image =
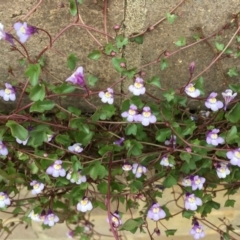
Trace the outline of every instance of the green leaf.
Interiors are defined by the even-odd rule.
[[[220,204],[214,201],[208,201],[207,204],[211,206],[213,208],[217,210],[221,209],[220,208]]]
[[[234,205],[236,201],[237,200],[230,199],[226,200],[226,201],[224,205],[224,207],[234,207]]]
[[[237,132],[238,133],[236,126],[232,126],[232,128],[228,131],[227,132],[226,137],[226,141],[227,143],[231,143],[231,141],[237,138],[238,138]]]
[[[42,84],[38,84],[36,85],[31,89],[29,97],[32,101],[38,101],[38,100],[42,101],[45,97],[45,86]]]
[[[65,82],[60,85],[61,86],[56,86],[53,90],[53,92],[57,94],[61,94],[72,93],[74,90],[75,92],[76,87],[72,85],[70,85]]]
[[[57,143],[61,144],[65,146],[69,146],[70,144],[70,139],[68,135],[60,134],[58,134],[55,139]]]
[[[42,101],[38,101],[34,102],[34,103],[30,108],[30,112],[38,112],[43,113],[45,111],[50,110],[54,107],[55,103],[49,100],[44,100]]]
[[[166,16],[167,17],[167,21],[171,24],[173,24],[177,17],[175,14],[173,14],[167,13]]]
[[[182,212],[182,216],[188,219],[189,219],[194,216],[195,212],[190,210],[185,210]]]
[[[97,188],[101,194],[107,194],[108,192],[108,184],[105,182],[101,182],[103,183],[99,183],[97,186]]]
[[[229,76],[230,77],[234,77],[238,76],[238,72],[236,67],[233,67],[229,69],[227,73]]]
[[[137,141],[135,140],[127,140],[126,142],[125,140],[126,147],[128,150],[127,155],[128,157],[132,155],[134,156],[138,156],[142,154],[143,145]]]
[[[125,63],[126,65],[126,59],[124,58],[119,58],[113,57],[115,58],[111,58],[113,59],[111,60],[114,67],[116,71],[121,73],[122,72],[126,69],[122,67],[121,68],[121,63]]]
[[[81,114],[81,110],[79,108],[71,106],[70,105],[67,109],[68,111],[78,116]]]
[[[176,233],[177,229],[169,229],[165,231],[166,235],[167,236],[174,235]]]
[[[171,130],[169,128],[165,128],[163,129],[159,129],[156,133],[156,140],[160,142],[164,142],[167,138],[169,138],[171,134]]]
[[[162,58],[160,62],[160,68],[162,71],[166,69],[168,67],[168,63],[167,59],[163,58]]]
[[[139,44],[142,44],[144,39],[144,35],[142,35],[132,38],[130,38],[131,43],[132,42],[135,42]]]
[[[79,60],[75,54],[71,53],[71,55],[70,53],[67,59],[67,66],[69,69],[74,70],[76,66],[77,61]]]
[[[215,47],[216,47],[218,51],[223,51],[224,47],[224,44],[220,44],[222,43],[215,42]]]
[[[70,12],[72,16],[75,16],[77,13],[77,8],[76,1],[74,0],[69,0],[70,4]]]
[[[236,92],[240,92],[240,85],[238,84],[234,85],[236,84],[229,84],[230,89],[231,89]]]
[[[175,97],[175,91],[171,89],[169,89],[169,90],[163,93],[163,95],[167,100],[168,102],[172,101]]]
[[[102,166],[100,162],[96,162],[94,165],[90,165],[90,170],[89,174],[92,179],[95,180],[98,178],[102,179],[103,178],[108,175],[108,172],[104,166],[103,165]]]
[[[189,163],[191,158],[192,158],[192,155],[186,152],[181,152],[180,157],[180,159],[188,163]]]
[[[129,185],[131,193],[135,193],[139,192],[139,190],[143,189],[143,183],[142,182],[137,180],[133,180]]]
[[[237,35],[236,37],[238,44],[240,41],[240,35]]]
[[[223,239],[224,240],[228,240],[232,239],[232,237],[231,239],[228,233],[225,233],[222,235]]]
[[[98,78],[96,76],[90,75],[87,77],[88,84],[91,86],[95,86],[95,85],[98,80]]]
[[[180,37],[180,39],[176,42],[175,43],[176,46],[181,47],[186,45],[186,38],[184,37]]]
[[[38,84],[38,80],[41,72],[41,68],[39,63],[35,64],[29,64],[27,69],[25,73],[26,76],[29,77],[31,85],[34,86],[36,86]]]
[[[148,83],[159,88],[161,88],[160,77],[155,76],[153,77],[148,81],[146,82]]]
[[[122,72],[123,75],[129,77],[127,78],[132,79],[136,73],[136,68],[132,68],[134,69],[124,70]]]
[[[128,44],[128,39],[123,37],[122,35],[118,35],[116,38],[116,43],[118,48],[122,48],[124,46]]]
[[[164,187],[169,188],[177,184],[177,179],[173,176],[170,174],[164,179],[163,183]]]
[[[102,107],[98,108],[96,112],[92,115],[92,120],[94,121],[98,121],[99,119],[104,120],[109,119],[115,114],[116,110],[116,108],[112,105],[105,105]]]
[[[225,115],[226,117],[226,119],[232,123],[237,123],[240,119],[240,113],[239,115],[240,109],[240,103],[238,103]]]
[[[137,133],[137,125],[135,124],[128,124],[126,128],[125,127],[125,131],[126,135],[136,135]]]
[[[10,120],[6,123],[6,126],[10,128],[12,136],[19,139],[23,141],[27,139],[28,135],[28,130],[27,130],[23,127],[14,121]]]
[[[200,77],[195,81],[194,86],[195,88],[200,90],[201,94],[204,95],[205,93],[204,94],[204,89],[203,82],[204,84],[203,77]]]
[[[108,43],[105,47],[105,52],[108,56],[109,55],[113,52],[117,53],[118,52],[118,48],[114,46],[113,45],[112,43]]]
[[[129,219],[118,229],[120,230],[124,230],[129,231],[133,233],[135,233],[137,230],[144,222],[143,218],[138,218],[136,219]]]
[[[101,52],[98,50],[94,50],[88,55],[88,59],[89,58],[93,60],[98,60],[101,56]]]

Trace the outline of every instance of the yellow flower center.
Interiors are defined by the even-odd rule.
[[[211,103],[216,103],[217,99],[215,98],[210,98],[209,101]]]
[[[225,167],[222,167],[218,170],[222,173],[224,173],[226,171]]]
[[[196,230],[197,233],[201,233],[202,231],[202,229],[198,227]]]
[[[139,89],[143,87],[143,84],[141,83],[135,82],[134,85],[134,87]]]
[[[131,170],[132,166],[130,165],[125,165],[123,166],[124,170],[129,171],[127,170]]]
[[[86,198],[82,200],[81,201],[81,205],[85,205],[84,206],[88,204],[88,199]]]
[[[211,136],[212,139],[217,139],[218,137],[219,136],[215,133],[211,134]]]
[[[5,196],[4,195],[0,195],[0,201],[4,201],[5,200]]]
[[[119,223],[119,221],[117,217],[112,217],[112,222],[113,222],[117,224]]]
[[[159,211],[159,209],[160,208],[157,207],[153,208],[153,212],[156,213],[160,212]]]
[[[151,113],[149,112],[143,112],[143,116],[146,118],[149,118],[151,115]]]
[[[79,151],[80,150],[80,146],[76,146],[75,149],[75,151]]]
[[[195,91],[195,87],[192,85],[190,86],[186,89],[190,92],[194,92]]]
[[[200,179],[198,179],[195,181],[195,185],[196,183],[197,185],[201,183]]]
[[[37,184],[34,184],[33,188],[36,189],[40,188],[39,187],[39,183],[35,183]]]
[[[136,111],[131,109],[129,109],[128,113],[131,115],[135,115],[136,113]]]
[[[62,164],[54,164],[54,168],[57,170],[60,170],[62,166],[60,165]]]
[[[20,29],[20,32],[25,33],[26,33],[26,30],[23,25]]]
[[[48,216],[48,219],[51,221],[55,220],[54,219],[54,215],[50,214],[52,215]]]
[[[240,152],[238,151],[237,151],[234,153],[235,157],[240,158]]]
[[[142,167],[138,167],[138,170],[136,170],[140,173],[144,172],[143,171],[143,168]]]
[[[185,179],[184,182],[184,184],[189,185],[191,183],[190,179]]]
[[[11,89],[6,88],[5,91],[5,92],[7,95],[11,94]]]
[[[191,203],[194,203],[195,201],[195,197],[191,197],[189,199],[188,197],[188,201]]]
[[[111,98],[112,95],[110,94],[112,93],[106,92],[105,95],[106,98]]]

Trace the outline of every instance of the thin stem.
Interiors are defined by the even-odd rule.
[[[104,0],[104,8],[103,12],[104,18],[104,31],[106,34],[106,42],[108,43],[107,26],[107,14],[108,0]]]
[[[29,83],[29,80],[27,80],[25,84],[23,90],[22,88],[21,94],[18,101],[16,109],[14,112],[15,113],[17,113],[22,101],[23,96],[27,87]]]

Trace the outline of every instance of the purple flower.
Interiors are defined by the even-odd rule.
[[[68,172],[68,173],[66,177],[69,181],[70,180],[71,183],[75,183],[79,185],[80,184],[83,182],[86,182],[87,181],[86,176],[82,175],[81,176],[81,171],[78,172],[77,180],[73,179],[72,176],[73,178],[72,173],[72,171]]]
[[[58,176],[64,177],[66,174],[66,172],[64,168],[62,168],[62,161],[60,160],[56,160],[53,165],[52,165],[47,168],[46,173],[53,176],[54,177],[60,177]]]
[[[186,179],[185,177],[182,181],[182,185],[186,187],[191,186],[192,186],[192,182],[190,178],[188,176]]]
[[[22,23],[18,22],[14,24],[14,28],[16,31],[17,36],[18,36],[21,43],[25,43],[30,36],[37,32],[37,28],[33,26],[29,25],[28,26],[26,22]]]
[[[137,121],[137,116],[138,112],[137,111],[137,107],[133,104],[131,104],[129,110],[122,113],[121,116],[128,119],[126,120],[129,122]]]
[[[202,205],[202,200],[199,198],[194,196],[196,195],[187,193],[186,195],[185,202],[185,208],[186,210],[190,210],[194,211],[198,208],[197,207]]]
[[[74,231],[70,231],[66,233],[66,236],[71,239],[74,237]]]
[[[163,156],[163,157],[160,162],[160,165],[168,167],[169,165],[169,167],[173,167],[173,164],[169,163],[168,156]]]
[[[234,93],[234,95],[231,89],[226,89],[228,90],[224,90],[226,91],[222,93],[222,95],[225,101],[224,110],[226,110],[228,105],[237,95],[237,93]]]
[[[28,217],[30,217],[33,221],[40,222],[44,220],[42,219],[40,219],[40,215],[39,214],[35,214],[33,210],[29,213]]]
[[[200,94],[200,90],[195,88],[194,85],[195,84],[190,84],[186,86],[185,89],[185,93],[193,98],[197,98]]]
[[[82,144],[80,143],[76,143],[73,145],[68,147],[68,150],[74,153],[81,153],[83,150],[82,146],[81,148]]]
[[[10,205],[11,203],[11,202],[7,194],[3,192],[0,192],[0,208],[5,208],[5,207]]]
[[[13,45],[14,45],[13,38],[11,34],[9,34],[4,31],[4,27],[0,22],[0,40],[3,39],[9,42]]]
[[[144,172],[145,174],[147,170],[146,167],[143,166],[139,164],[135,163],[132,165],[132,173],[136,175],[135,176],[136,178],[140,178],[141,177]]]
[[[59,221],[59,217],[56,215],[51,211],[50,210],[46,216],[45,215],[44,221],[44,225],[53,226]]]
[[[190,177],[190,178],[192,182],[192,189],[193,191],[197,189],[201,190],[203,187],[204,182],[205,184],[206,179],[202,177],[200,177],[198,175],[194,176]]]
[[[218,136],[219,130],[220,129],[214,129],[210,131],[207,134],[206,142],[209,144],[213,144],[211,145],[216,146],[219,144],[223,144],[225,142],[223,138]]]
[[[216,169],[217,174],[219,178],[226,178],[226,176],[230,174],[230,171],[227,164],[225,163],[220,162],[220,163],[217,164]]]
[[[144,80],[141,78],[137,77],[135,80],[135,83],[134,84],[129,86],[129,91],[133,93],[134,95],[138,96],[142,94],[145,94],[146,88],[144,86]]]
[[[172,145],[174,148],[176,145],[176,141],[177,137],[175,135],[171,135],[170,139],[165,141],[164,144],[167,145]]]
[[[83,198],[77,205],[77,210],[81,212],[84,212],[91,211],[93,208],[91,201],[88,200],[88,198],[84,197]]]
[[[47,142],[49,142],[53,139],[54,135],[55,134],[47,134]]]
[[[31,182],[30,185],[33,186],[32,194],[35,195],[39,194],[40,193],[41,193],[44,188],[44,184],[39,182],[35,180]]]
[[[228,151],[226,155],[229,160],[230,158],[230,162],[232,165],[236,165],[240,167],[240,148],[234,150]]]
[[[6,146],[5,147],[5,143],[4,145],[2,141],[0,141],[0,155],[6,156],[7,154],[8,156],[8,150]]]
[[[214,92],[212,92],[207,99],[205,103],[205,106],[213,111],[217,111],[222,108],[223,108],[223,104],[222,102],[217,100],[216,97],[218,94]]]
[[[125,140],[125,138],[121,138],[118,140],[114,141],[114,144],[119,146],[123,145],[122,144]]]
[[[143,110],[142,114],[138,114],[136,118],[136,121],[141,122],[143,126],[147,126],[151,123],[155,123],[157,119],[156,118],[152,113],[150,108],[147,106],[143,108]]]
[[[148,209],[147,217],[155,221],[157,221],[166,217],[166,212],[165,214],[164,209],[163,211],[158,203],[154,203],[156,204],[153,204],[149,210]]]
[[[123,170],[126,171],[131,171],[132,169],[132,165],[127,162],[126,161],[122,167]]]
[[[104,103],[113,104],[114,100],[113,95],[114,92],[113,89],[109,88],[106,89],[108,90],[104,93],[103,91],[99,92],[99,97],[100,97],[102,102]]]
[[[16,96],[15,89],[10,84],[6,83],[5,86],[6,87],[5,90],[0,90],[0,98],[1,96],[4,100],[5,101],[10,101],[8,100],[14,101],[16,100]]]
[[[115,211],[114,214],[111,214],[111,222],[113,227],[116,228],[118,228],[121,224],[122,226],[122,222],[119,214],[118,211]],[[109,218],[107,218],[107,222],[109,223]]]
[[[196,221],[195,221],[193,226],[191,230],[190,229],[190,234],[193,235],[194,239],[199,239],[204,237],[205,235],[204,230],[203,232],[203,227],[202,225],[198,225],[200,224]]]
[[[21,140],[17,138],[16,139],[17,143],[21,144],[26,145],[29,139],[29,135],[26,140]]]
[[[81,67],[78,67],[76,71],[68,78],[67,79],[66,81],[80,86],[83,87],[85,86],[85,81],[84,76],[83,67],[79,66]]]

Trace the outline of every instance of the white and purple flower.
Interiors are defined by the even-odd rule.
[[[11,203],[11,201],[7,194],[3,192],[0,192],[0,208],[5,208],[5,207],[10,205]]]
[[[114,144],[120,146],[122,145],[125,140],[125,138],[121,137],[123,138],[121,138],[118,140],[114,141],[113,145]]]
[[[207,99],[205,103],[205,106],[213,111],[217,111],[222,108],[223,108],[223,102],[220,101],[216,99],[216,97],[218,94],[214,92],[212,92]]]
[[[190,177],[186,177],[188,178],[184,178],[182,181],[182,185],[186,187],[192,186],[192,179],[191,181]]]
[[[144,86],[144,80],[141,78],[137,77],[135,80],[134,84],[129,86],[129,91],[133,93],[134,95],[138,96],[144,94],[145,94],[146,88]]]
[[[35,180],[31,182],[30,185],[33,186],[33,190],[31,191],[33,195],[37,195],[37,194],[41,193],[44,188],[44,184],[39,182]]]
[[[203,228],[203,227],[202,225],[198,225],[200,224],[196,221],[195,221],[193,226],[191,230],[190,229],[190,233],[194,238],[195,239],[199,239],[204,237],[205,235]]]
[[[60,160],[56,160],[53,165],[49,166],[46,171],[46,173],[53,176],[54,177],[60,177],[58,176],[64,177],[66,175],[66,171],[62,166],[62,161]]]
[[[135,163],[132,165],[132,173],[136,176],[134,177],[139,178],[143,175],[141,174],[145,174],[147,170],[146,167],[143,166],[139,164]]]
[[[21,140],[17,138],[16,137],[16,142],[23,145],[26,145],[29,139],[29,135],[26,140]]]
[[[4,27],[0,22],[0,40],[3,39],[9,42],[13,45],[14,45],[13,38],[11,34],[9,34],[4,31]]]
[[[219,178],[226,178],[226,176],[230,174],[230,171],[228,167],[228,164],[221,162],[217,164],[216,167],[216,171]]]
[[[146,106],[143,109],[143,110],[142,114],[138,114],[136,118],[136,121],[141,122],[143,126],[147,126],[151,123],[155,123],[157,119],[156,118],[151,111],[150,107]]]
[[[77,180],[74,179],[72,175],[72,171],[69,171],[66,177],[69,181],[70,180],[71,183],[75,183],[79,185],[80,184],[83,182],[86,182],[87,181],[86,176],[82,175],[81,176],[81,171],[78,172],[78,174],[77,178],[78,176]]]
[[[138,120],[137,117],[138,119],[137,115],[138,117],[137,107],[133,104],[131,104],[129,110],[122,113],[121,115],[123,118],[127,118],[128,123],[129,122],[133,122],[134,121],[136,122]]]
[[[4,90],[0,90],[0,97],[2,97],[4,101],[10,101],[8,100],[15,101],[16,99],[16,93],[14,87],[11,86],[13,85],[6,83],[5,84],[5,88]]]
[[[8,150],[6,146],[5,147],[5,143],[4,145],[2,141],[0,141],[0,155],[4,156],[8,155]]]
[[[93,208],[91,201],[89,201],[87,197],[83,197],[83,198],[77,205],[77,210],[81,212],[84,212],[91,211]]]
[[[204,182],[205,184],[206,179],[202,177],[200,177],[197,175],[195,176],[191,176],[190,178],[192,182],[191,187],[192,185],[192,189],[193,191],[199,189],[200,191],[203,187]]]
[[[53,139],[54,135],[55,134],[47,134],[47,142],[49,142]]]
[[[187,193],[186,195],[185,202],[185,208],[186,210],[190,210],[195,211],[198,207],[199,206],[203,205],[202,204],[202,200],[194,195],[195,194],[191,194]]]
[[[123,170],[126,171],[131,171],[132,169],[132,165],[127,162],[126,161],[122,167]]]
[[[76,71],[68,78],[67,77],[66,82],[70,82],[72,83],[80,86],[83,87],[85,86],[85,81],[84,76],[83,67],[79,66],[81,67],[78,67]]]
[[[171,145],[173,147],[177,146],[176,145],[176,139],[177,139],[176,135],[171,135],[170,139],[165,141],[164,144],[167,145]]]
[[[32,218],[30,219],[37,222],[42,222],[43,221],[42,217],[41,219],[39,214],[35,214],[33,210],[29,213],[28,217]]]
[[[55,225],[55,223],[59,222],[59,217],[56,215],[51,211],[49,211],[47,215],[45,215],[44,221],[44,225],[46,225],[50,226],[50,227]]]
[[[240,168],[240,148],[236,149],[233,150],[229,151],[228,151],[226,155],[229,160],[230,158],[230,162],[232,165],[239,166]]]
[[[73,145],[68,147],[68,150],[74,153],[81,153],[83,150],[82,146],[81,148],[82,144],[80,143],[76,143]]]
[[[218,146],[220,144],[224,144],[224,142],[225,142],[223,138],[218,136],[219,130],[220,129],[212,129],[214,130],[210,130],[207,134],[206,142],[209,144],[213,145],[214,146]]]
[[[111,222],[113,227],[116,228],[118,228],[121,224],[122,226],[122,222],[119,214],[118,211],[116,211],[112,214],[111,215]],[[107,218],[107,222],[109,223],[109,218]]]
[[[16,32],[17,36],[18,36],[21,43],[25,43],[28,39],[31,36],[37,32],[37,28],[33,26],[29,25],[25,22],[24,23],[18,22],[14,24],[14,28]]]
[[[165,212],[160,206],[158,203],[154,203],[156,204],[153,204],[149,210],[148,209],[147,217],[155,221],[157,221],[166,217],[166,213]]]
[[[99,91],[99,97],[100,97],[102,102],[104,103],[113,104],[114,100],[114,92],[112,88],[107,88],[107,91],[105,92],[101,91],[100,93]]]
[[[195,84],[190,84],[186,86],[185,89],[185,93],[191,97],[194,98],[198,98],[196,97],[200,96],[200,90],[195,88],[194,85]]]
[[[160,165],[168,167],[173,167],[173,164],[170,163],[168,157],[169,156],[163,156],[160,162]]]
[[[228,105],[237,95],[237,93],[234,93],[233,95],[233,91],[230,89],[226,89],[228,90],[224,90],[226,91],[222,93],[222,95],[225,101],[224,108],[225,112],[226,110]]]
[[[74,231],[70,231],[66,233],[66,236],[71,239],[74,237]]]

